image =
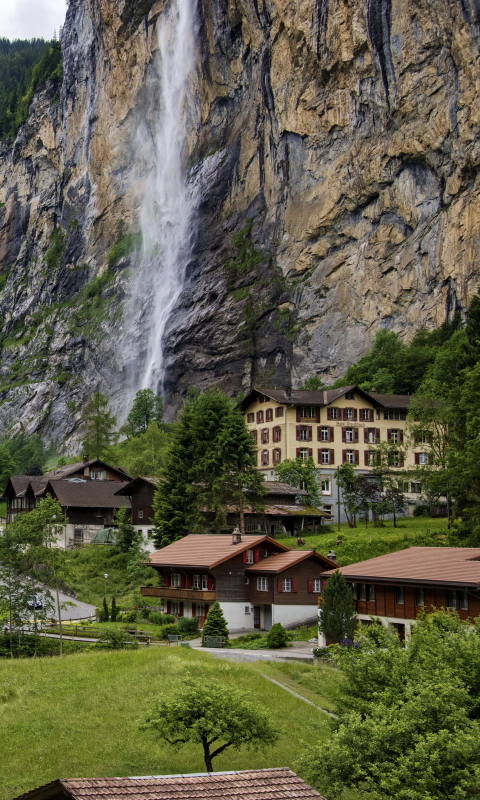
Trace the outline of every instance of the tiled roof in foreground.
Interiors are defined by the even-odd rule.
[[[129,800],[229,800],[234,797],[243,800],[323,800],[320,795],[288,768],[252,770],[251,771],[167,776],[146,776],[142,777],[59,780],[15,798],[15,800],[54,800],[62,798],[72,798],[72,800]]]
[[[211,568],[234,556],[258,545],[267,540],[273,543],[280,550],[288,552],[289,548],[271,539],[265,535],[245,534],[241,536],[241,541],[234,544],[231,534],[191,534],[151,554],[150,559],[151,563],[164,566],[195,566]]]

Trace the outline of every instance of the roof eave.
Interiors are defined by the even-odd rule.
[[[379,584],[391,585],[404,584],[412,585],[447,586],[458,586],[461,584],[473,589],[480,590],[480,582],[476,583],[472,581],[459,580],[451,581],[447,581],[439,579],[408,578],[400,577],[380,577],[369,575],[354,575],[342,573],[347,581],[351,580],[356,582],[361,581]],[[332,574],[333,570],[322,573],[320,577],[327,578]]]

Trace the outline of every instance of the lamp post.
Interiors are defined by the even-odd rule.
[[[109,574],[104,574],[104,595],[106,599],[107,585],[107,580],[109,576],[107,575]]]

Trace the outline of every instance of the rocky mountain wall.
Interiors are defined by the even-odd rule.
[[[332,381],[365,352],[379,327],[395,330],[408,339],[421,326],[436,327],[458,309],[464,310],[479,281],[476,253],[479,243],[480,2],[470,0],[199,0],[196,69],[191,77],[185,162],[191,181],[197,181],[201,191],[194,222],[194,246],[183,291],[169,319],[164,340],[166,398],[172,414],[188,387],[218,384],[232,394],[255,384],[298,384],[313,373]],[[120,415],[132,390],[125,377],[145,356],[149,309],[135,323],[123,313],[136,266],[127,235],[136,233],[146,164],[138,160],[139,130],[148,140],[154,124],[155,56],[164,0],[71,0],[63,33],[64,75],[62,86],[48,85],[34,99],[30,117],[13,143],[0,149],[0,320],[2,328],[0,371],[0,431],[39,430],[54,441],[75,437],[82,404],[97,387],[108,393]]]

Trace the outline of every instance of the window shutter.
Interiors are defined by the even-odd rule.
[[[243,563],[247,563],[247,553],[246,551],[242,553],[242,561]]]
[[[297,406],[296,409],[296,420],[298,423],[301,419],[301,411],[299,406]]]
[[[370,409],[370,421],[372,421],[373,422],[375,417],[374,416],[374,409]]]
[[[355,455],[355,465],[359,465],[359,451],[357,450],[354,451]]]
[[[387,429],[387,442],[390,443],[391,435],[391,429]]]
[[[314,592],[313,591],[313,580],[312,578],[308,578],[307,581],[307,591],[310,593]]]
[[[403,430],[399,430],[399,443],[402,444],[404,443],[404,432]]]
[[[357,443],[358,443],[359,439],[359,432],[357,427],[355,427],[354,430],[354,442]]]
[[[204,608],[205,618],[208,614],[209,610],[209,604],[205,604]]]
[[[185,575],[182,574],[180,580],[180,588],[185,588]]]
[[[381,439],[381,433],[380,429],[376,429],[376,443],[379,443]]]
[[[345,448],[343,451],[342,449],[342,463],[346,463],[347,459],[347,452]]]
[[[281,428],[279,425],[277,428],[277,441],[280,442],[281,442]]]
[[[166,587],[169,587],[170,585],[171,578],[169,573],[167,573],[163,575],[164,583]]]
[[[327,407],[327,420],[331,420],[332,418],[332,411],[331,407]]]
[[[369,460],[369,451],[367,450],[365,451],[364,452],[364,465],[368,467],[370,465]]]
[[[279,593],[283,592],[283,579],[279,577],[277,580],[277,590]]]
[[[330,449],[329,459],[329,463],[332,464],[336,463],[335,462],[334,453],[334,449]]]
[[[321,456],[321,449],[318,449],[317,452],[317,460],[318,464],[320,464],[322,463]]]
[[[299,458],[300,456],[300,448],[297,448],[296,451],[296,458]]]
[[[426,456],[426,465],[430,465],[431,461],[431,457],[428,453]]]
[[[208,591],[212,591],[214,586],[214,582],[212,577],[208,575],[207,580],[207,587]]]
[[[401,452],[399,454],[399,465],[400,467],[404,467],[404,454],[405,453]]]
[[[182,602],[180,602],[179,617],[183,617],[184,615],[184,603]]]
[[[339,410],[340,415],[343,420],[347,420],[346,411],[345,407],[344,409]]]
[[[192,603],[192,617],[196,617],[196,603]]]
[[[169,600],[167,600],[167,614],[171,614],[171,601]]]
[[[364,428],[364,443],[368,444],[368,434],[369,432],[367,428]]]
[[[296,440],[299,441],[300,441],[300,426],[297,425],[296,428]]]
[[[314,449],[310,448],[308,450],[309,457],[312,457],[313,455],[313,450]]]
[[[356,422],[357,421],[358,415],[357,409],[355,407],[353,410],[353,418]]]
[[[319,423],[320,421],[320,408],[318,407],[317,406],[315,410],[316,416],[316,422]]]
[[[419,453],[415,453],[414,456],[416,466],[417,465],[419,465]]]
[[[346,442],[346,429],[344,428],[342,428],[342,442]]]
[[[192,582],[193,584],[192,575],[188,575],[187,578],[187,588],[190,589],[192,588]]]
[[[321,427],[317,427],[317,441],[322,441],[321,436]]]
[[[298,592],[298,579],[296,578],[292,578],[292,592]]]
[[[334,427],[330,427],[329,430],[330,434],[329,439],[330,442],[333,442],[334,440]]]
[[[255,549],[254,552],[254,563],[258,563],[260,560],[260,551],[259,549]]]
[[[312,426],[308,426],[308,430],[307,434],[308,438],[307,440],[310,441],[312,441]]]

